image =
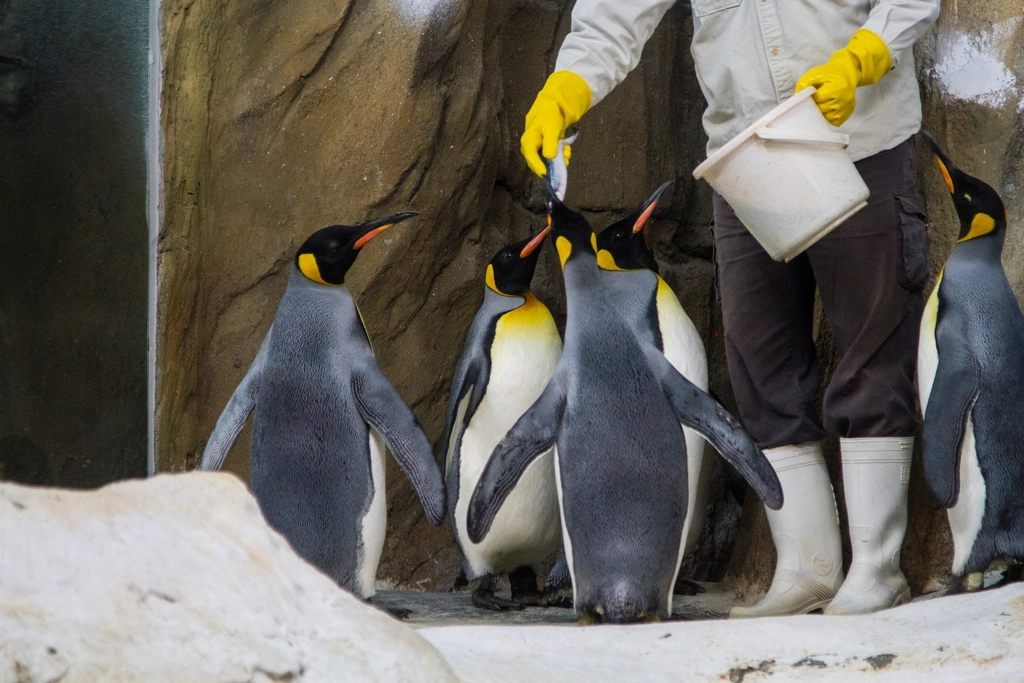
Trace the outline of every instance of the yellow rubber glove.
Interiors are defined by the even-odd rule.
[[[571,71],[556,71],[549,76],[526,116],[524,133],[521,138],[521,152],[531,170],[539,176],[547,174],[545,164],[538,152],[548,159],[552,159],[557,152],[558,142],[563,137],[567,128],[578,121],[589,108],[592,100],[592,91],[581,77]]]
[[[856,104],[855,91],[856,87],[877,83],[892,67],[891,55],[884,41],[875,33],[867,29],[859,29],[853,36],[846,47],[833,53],[829,61],[808,71],[798,80],[794,91],[798,92],[807,87],[818,87],[813,98],[826,119],[833,125],[838,127],[852,115]]]

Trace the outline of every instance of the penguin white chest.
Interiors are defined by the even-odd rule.
[[[373,493],[370,504],[365,515],[361,521],[361,536],[357,564],[357,571],[361,597],[367,598],[375,594],[375,580],[384,542],[386,523],[385,467],[384,458],[385,449],[383,438],[374,429],[369,428],[369,450]]]
[[[559,514],[552,455],[550,451],[537,458],[527,469],[499,511],[486,538],[477,545],[469,540],[466,527],[469,500],[493,450],[508,431],[541,394],[549,381],[561,352],[561,343],[553,322],[545,310],[549,324],[523,324],[515,319],[505,321],[509,314],[499,321],[490,351],[490,376],[484,397],[463,433],[459,461],[459,492],[455,510],[456,530],[473,578],[485,574],[506,573],[520,566],[537,564],[557,548],[560,536]]]
[[[708,372],[705,348],[695,326],[666,282],[658,275],[657,304],[660,330],[665,357],[682,375],[703,391],[708,391]],[[703,502],[700,487],[705,441],[701,434],[684,426],[683,431],[686,446],[688,479],[687,484],[688,496],[686,517],[684,522],[677,566],[681,563],[684,554],[695,546],[703,525],[703,514],[697,514],[698,504]]]
[[[664,280],[659,277],[656,303],[658,311],[660,331],[665,355],[669,362],[685,377],[703,391],[708,390],[708,373],[706,351],[696,327],[680,305],[677,298]]]
[[[956,504],[947,511],[954,547],[952,570],[955,575],[961,575],[983,522],[986,498],[986,485],[978,461],[973,420],[968,418],[960,451],[959,468],[957,474],[959,482],[959,494]],[[939,308],[939,287],[943,278],[941,273],[934,289],[925,306],[920,329],[918,356],[918,375],[919,395],[922,415],[927,421],[927,408],[939,362],[939,354],[936,341],[936,330]]]
[[[922,316],[919,337],[918,362],[918,380],[919,396],[922,414],[924,417],[938,365],[938,352],[936,340],[936,327],[939,307],[938,292],[942,277],[941,274],[927,302]]]

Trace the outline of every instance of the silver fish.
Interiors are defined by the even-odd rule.
[[[563,201],[567,190],[568,174],[564,154],[564,146],[573,144],[580,133],[577,133],[567,138],[559,139],[556,155],[553,159],[545,159],[547,170],[547,178],[549,186],[559,201]]]

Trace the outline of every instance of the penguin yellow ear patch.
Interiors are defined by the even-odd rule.
[[[597,243],[596,234],[592,232],[590,237],[590,241],[594,252],[595,254],[598,252],[598,248]]]
[[[322,279],[314,254],[305,253],[298,256],[298,266],[303,275],[309,279],[320,284],[326,285],[330,284]]]
[[[556,240],[556,247],[562,268],[564,269],[566,262],[571,254],[572,250],[572,246],[568,239],[562,236],[558,236]]]
[[[611,253],[607,250],[602,249],[597,252],[597,262],[599,267],[605,270],[614,271],[620,271],[624,269],[618,267]]]
[[[968,233],[957,241],[962,242],[968,240],[990,233],[995,229],[995,220],[987,214],[982,213],[978,213],[972,220]]]
[[[487,286],[494,291],[498,293],[501,293],[496,284],[494,273],[494,269],[492,264],[488,264],[485,277],[485,281]]]

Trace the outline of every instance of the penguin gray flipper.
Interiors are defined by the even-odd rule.
[[[375,364],[368,362],[353,368],[351,385],[357,408],[364,421],[379,432],[415,489],[428,519],[435,527],[443,522],[446,512],[446,493],[443,479],[432,448],[415,416],[405,402]]]
[[[926,483],[937,503],[947,509],[955,505],[959,497],[959,474],[961,449],[971,411],[980,391],[980,365],[970,350],[967,342],[953,325],[939,325],[936,331],[936,343],[940,350],[938,364],[925,412],[926,418],[923,431],[923,460]]]
[[[662,386],[681,423],[695,430],[707,439],[724,458],[740,472],[770,509],[777,510],[783,505],[783,495],[781,485],[775,472],[768,460],[736,419],[718,403],[680,374],[668,361],[663,354],[647,344],[645,350],[653,366],[660,371]]]
[[[471,542],[478,543],[486,536],[496,515],[506,498],[530,464],[555,444],[566,403],[566,386],[561,374],[557,370],[543,392],[534,403],[519,419],[494,449],[479,479],[469,504],[467,519],[467,530]]]
[[[485,395],[490,373],[490,363],[483,349],[487,348],[482,344],[472,344],[472,351],[460,359],[453,377],[445,431],[444,450],[446,457],[445,469],[448,469],[453,452],[457,452],[463,429],[468,425]],[[468,403],[463,409],[463,402],[468,397]],[[493,323],[490,328],[493,332]]]
[[[222,412],[206,445],[198,469],[202,471],[216,471],[220,469],[227,454],[255,406],[261,375],[266,361],[271,333],[273,329],[273,324],[265,336],[256,356],[245,375]]]

